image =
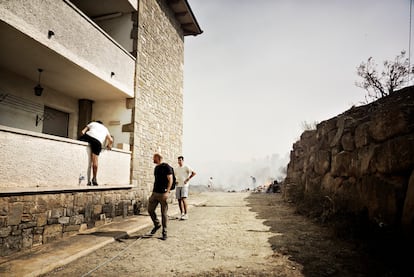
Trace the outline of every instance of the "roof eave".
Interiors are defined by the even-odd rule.
[[[187,0],[167,0],[168,4],[174,13],[176,18],[181,25],[181,28],[185,37],[191,35],[195,36],[199,35],[203,33],[191,8]]]

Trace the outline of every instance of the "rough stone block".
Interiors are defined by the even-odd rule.
[[[8,220],[7,216],[0,216],[0,228],[3,227],[7,227],[8,225]]]
[[[43,242],[43,238],[42,234],[35,234],[33,235],[32,246],[38,246],[42,244]]]
[[[23,212],[23,203],[17,202],[13,203],[11,203],[9,204],[8,223],[10,225],[18,225],[21,221],[22,216]]]
[[[32,216],[33,215],[29,214],[24,213],[22,216],[21,221],[24,222],[28,222],[33,220]]]
[[[58,218],[50,218],[48,219],[47,220],[47,225],[49,225],[58,224],[59,223]]]
[[[63,232],[71,232],[76,231],[77,233],[80,229],[81,225],[65,225],[63,228]]]
[[[354,136],[355,144],[356,148],[359,148],[369,144],[370,140],[369,134],[368,132],[369,126],[369,122],[365,122],[356,127]]]
[[[354,161],[354,163],[358,163],[359,167],[358,168],[358,172],[357,176],[361,176],[369,174],[374,173],[371,166],[371,162],[373,157],[375,153],[376,145],[372,144],[369,145],[362,148],[357,149],[356,155],[355,159],[358,159]]]
[[[64,209],[62,208],[55,208],[51,210],[51,216],[49,217],[54,218],[59,218],[63,216],[64,216]]]
[[[0,198],[0,216],[6,216],[8,215],[9,203],[8,204],[9,200],[8,197],[3,197],[5,198]]]
[[[23,229],[32,228],[37,226],[37,222],[27,222],[19,224],[19,229]]]
[[[47,224],[47,213],[43,212],[36,215],[37,226],[39,226],[37,227],[43,226]]]
[[[345,125],[345,118],[343,117],[339,117],[337,123],[337,129],[334,137],[330,141],[330,145],[331,147],[338,146],[341,138],[344,131]]]
[[[360,179],[357,194],[368,210],[369,218],[372,220],[383,223],[387,225],[392,225],[401,220],[397,216],[398,206],[404,204],[399,202],[397,195],[401,194],[401,189],[381,175],[366,175]]]
[[[34,228],[33,229],[33,233],[36,234],[43,234],[44,230],[44,227],[36,227]]]
[[[22,234],[22,230],[20,229],[16,229],[18,230],[12,230],[11,235],[15,236],[20,235]]]
[[[110,217],[114,218],[115,216],[115,209],[114,205],[113,205],[110,203],[108,204],[103,205],[103,207],[102,212],[105,213],[105,214],[107,218]]]
[[[34,207],[36,206],[34,202],[24,202],[23,211],[24,214],[29,214],[33,213],[31,211],[33,208]]]
[[[354,139],[351,133],[348,132],[344,134],[343,135],[341,139],[341,143],[343,150],[348,151],[353,151],[355,149],[354,140]]]
[[[67,207],[66,210],[66,216],[70,217],[76,214],[74,210],[74,207],[70,206],[72,207]]]
[[[321,186],[323,190],[328,191],[328,192],[333,191],[334,179],[330,173],[328,173],[324,175],[321,182]]]
[[[17,252],[21,250],[22,248],[22,243],[21,236],[8,236],[8,237],[3,239],[3,245],[1,246],[1,254],[2,256],[6,256]]]
[[[408,129],[408,125],[410,124],[409,119],[405,117],[404,112],[398,107],[392,107],[385,112],[381,111],[374,114],[371,121],[369,125],[369,131],[372,138],[377,141],[383,141],[390,138],[394,137],[399,134],[405,134]]]
[[[331,154],[329,151],[321,150],[315,153],[314,171],[319,174],[322,175],[323,175],[330,170],[331,162]]]
[[[84,215],[80,214],[79,215],[75,215],[71,217],[69,223],[72,225],[79,225],[84,222]]]
[[[88,222],[92,220],[93,213],[93,209],[92,204],[87,204],[85,207],[85,221]]]
[[[392,139],[385,142],[379,145],[375,150],[372,164],[375,170],[381,173],[387,173],[410,172],[414,167],[414,134],[410,134],[412,135],[403,136]]]
[[[9,227],[4,227],[0,228],[0,237],[4,238],[5,237],[9,236],[11,234],[12,230],[11,226],[7,226]]]
[[[104,203],[107,204],[111,203],[112,201],[112,196],[110,195],[105,195],[104,198]]]
[[[93,208],[93,214],[101,214],[102,212],[102,205],[101,205],[97,204],[99,205],[94,205]]]
[[[124,218],[128,216],[128,201],[123,201],[122,206],[123,204],[123,213],[122,215]]]
[[[58,224],[54,224],[52,225],[48,225],[44,227],[43,238],[43,243],[46,243],[57,240],[61,238],[62,238],[62,225]]]
[[[58,220],[59,224],[69,224],[70,218],[71,217],[69,217],[63,216],[65,217],[60,217]]]
[[[27,248],[31,248],[33,243],[33,236],[32,229],[25,229],[27,230],[23,230],[22,235],[22,247],[23,249]]]
[[[341,176],[345,177],[348,176],[356,176],[355,172],[357,167],[354,162],[355,160],[352,153],[346,151],[342,151],[332,157],[331,172],[332,176],[336,177]]]

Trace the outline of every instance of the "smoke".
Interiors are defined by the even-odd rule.
[[[289,157],[287,153],[282,159],[278,154],[274,154],[263,158],[250,160],[246,162],[224,161],[204,162],[193,164],[191,165],[197,174],[192,181],[192,185],[200,185],[207,186],[210,178],[212,176],[213,186],[217,188],[219,187],[228,190],[243,190],[248,188],[253,189],[258,186],[265,185],[276,179],[281,182],[285,177],[287,165],[289,161]]]

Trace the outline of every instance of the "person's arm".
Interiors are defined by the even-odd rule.
[[[86,133],[89,129],[89,128],[87,125],[81,132],[82,135],[85,135]]]
[[[110,134],[108,133],[106,137],[106,138],[108,141],[107,149],[111,150],[113,144],[113,140]]]
[[[170,190],[172,186],[173,180],[172,174],[168,174],[167,176],[168,182],[167,186],[167,190],[166,192],[167,194],[170,193]]]
[[[194,177],[196,174],[196,172],[192,171],[190,175],[184,182],[184,184],[188,183],[192,177]]]

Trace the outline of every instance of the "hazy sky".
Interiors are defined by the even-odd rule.
[[[319,122],[335,116],[364,100],[364,91],[353,84],[357,81],[356,67],[371,55],[380,66],[384,59],[392,59],[403,50],[408,50],[409,32],[409,0],[210,0],[188,0],[204,33],[198,36],[185,38],[184,96],[184,136],[183,153],[189,164],[200,167],[215,161],[249,162],[278,154],[281,159],[287,155],[303,130],[303,122]],[[203,168],[204,174],[209,174],[208,168]]]

